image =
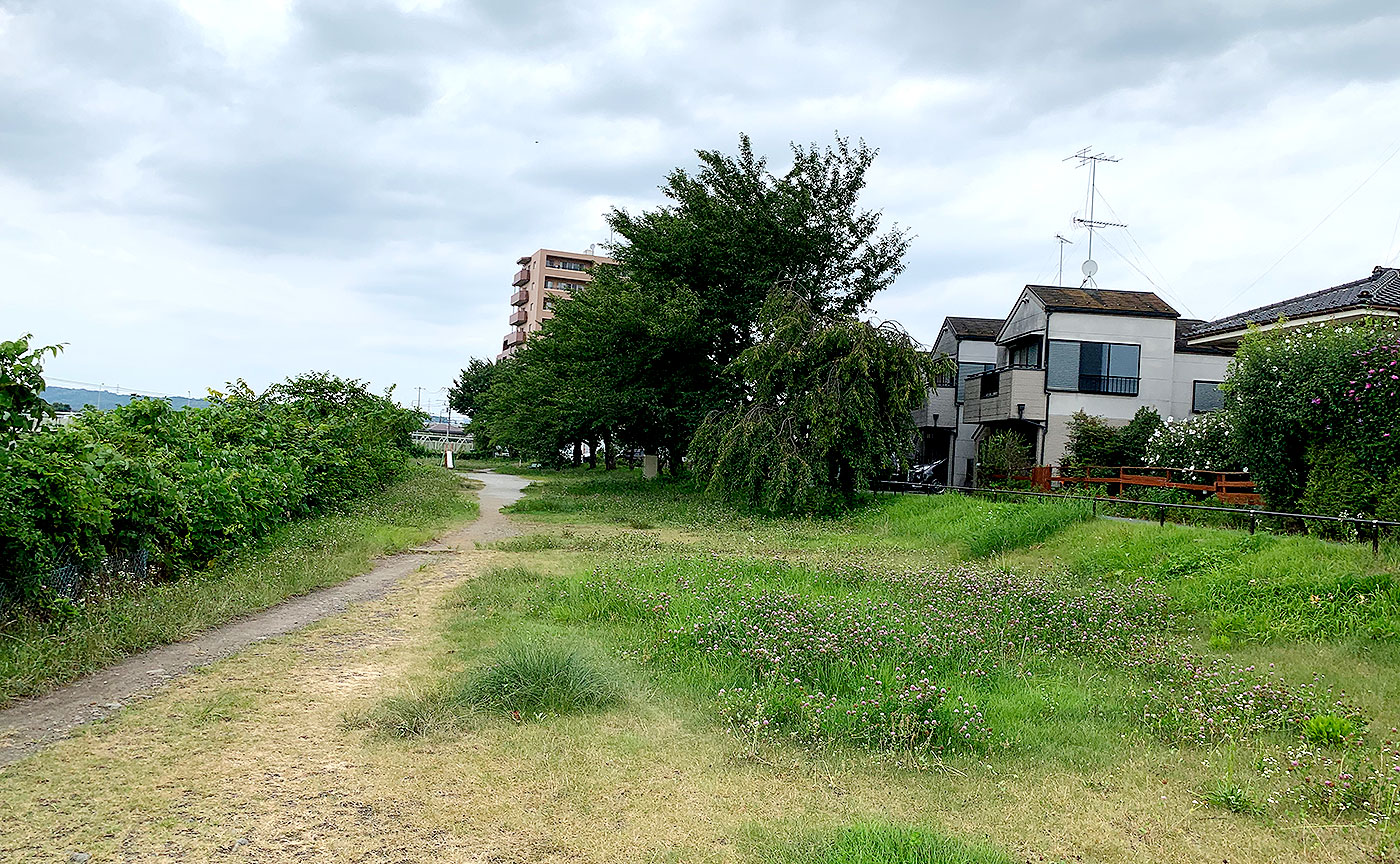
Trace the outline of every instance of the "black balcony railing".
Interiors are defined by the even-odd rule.
[[[1135,377],[1103,375],[1080,374],[1079,379],[1079,392],[1114,395],[1137,396],[1139,387],[1139,378]]]

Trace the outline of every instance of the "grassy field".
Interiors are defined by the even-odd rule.
[[[373,557],[406,549],[427,540],[449,523],[471,518],[478,508],[459,477],[428,465],[415,465],[404,478],[385,490],[355,503],[349,512],[291,523],[205,572],[80,604],[72,615],[45,619],[22,617],[0,623],[0,704],[39,692],[152,646],[178,641],[211,626],[275,604],[287,598],[347,580],[368,570]]]
[[[1098,519],[1064,503],[1022,505],[954,496],[883,498],[838,521],[760,519],[709,503],[684,481],[643,482],[634,472],[527,472],[538,481],[512,509],[525,533],[435,563],[385,600],[230,659],[66,743],[0,773],[0,806],[16,816],[0,857],[51,852],[57,837],[104,860],[327,857],[345,860],[418,860],[426,847],[447,860],[705,862],[1324,862],[1396,860],[1400,760],[1391,742],[1400,723],[1400,552],[1303,538]]]
[[[458,631],[469,634],[480,615],[507,616],[517,629],[625,661],[650,683],[724,727],[761,764],[782,764],[796,750],[806,758],[867,760],[881,770],[980,772],[1064,771],[1089,781],[1134,760],[1174,767],[1158,780],[1180,803],[1185,821],[1240,820],[1291,848],[1314,848],[1322,860],[1393,856],[1400,760],[1389,739],[1400,718],[1400,558],[1395,547],[1333,544],[1313,538],[1098,519],[1074,504],[989,501],[953,495],[883,499],[840,521],[770,520],[737,514],[705,500],[683,481],[644,482],[631,474],[544,473],[513,511],[542,529],[500,545],[522,563],[490,572],[464,589]],[[885,826],[867,831],[834,826],[818,843],[884,843],[901,831],[934,831],[927,826]],[[946,860],[933,853],[902,852],[892,858],[855,852],[829,860]],[[620,527],[620,531],[589,533],[586,524]],[[458,700],[459,717],[482,710]]]

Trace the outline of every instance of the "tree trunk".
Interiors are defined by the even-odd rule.
[[[610,427],[603,430],[603,439],[605,462],[605,470],[611,471],[616,469],[616,455],[613,444]]]
[[[589,447],[588,456],[589,469],[597,470],[597,460],[598,440],[592,437],[588,442]]]
[[[574,467],[580,467],[582,463],[582,440],[575,440],[573,444],[572,463]]]

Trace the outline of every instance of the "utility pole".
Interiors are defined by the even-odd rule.
[[[420,385],[419,387],[416,387],[416,398],[415,409],[421,411],[421,396],[423,389]]]
[[[1097,165],[1101,162],[1115,163],[1120,161],[1117,157],[1109,156],[1102,153],[1091,153],[1092,147],[1086,147],[1061,161],[1078,160],[1078,167],[1089,166],[1087,219],[1076,217],[1073,222],[1088,228],[1088,243],[1086,259],[1081,269],[1085,277],[1084,284],[1094,284],[1093,278],[1099,267],[1092,257],[1092,247],[1095,228],[1114,227],[1127,228],[1126,224],[1094,220],[1094,211],[1096,192],[1096,177]]]

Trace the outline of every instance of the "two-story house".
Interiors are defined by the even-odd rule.
[[[975,462],[977,425],[964,421],[965,384],[968,376],[995,368],[997,359],[996,339],[1003,323],[1002,319],[959,317],[946,317],[932,348],[934,356],[946,355],[956,362],[956,371],[940,379],[924,405],[914,412],[914,421],[919,433],[915,460],[923,465],[943,461],[935,475],[939,481],[957,486],[965,485],[970,478]]]
[[[1179,313],[1154,293],[1026,285],[995,336],[996,368],[967,375],[964,384],[965,398],[961,420],[979,427],[978,440],[999,429],[1014,429],[1031,441],[1038,464],[1058,463],[1064,455],[1070,417],[1080,411],[1126,424],[1142,406],[1154,407],[1163,418],[1220,408],[1218,385],[1223,379],[1232,353],[1224,347],[1187,345],[1187,334],[1203,322],[1181,320]]]

